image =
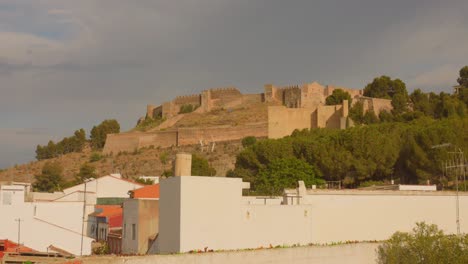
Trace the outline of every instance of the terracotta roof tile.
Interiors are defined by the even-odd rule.
[[[160,197],[159,188],[159,184],[153,184],[155,185],[150,185],[131,191],[130,190],[131,196],[131,198],[158,198]]]

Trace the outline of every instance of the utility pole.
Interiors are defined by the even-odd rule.
[[[19,253],[20,250],[20,242],[21,226],[21,222],[25,220],[20,219],[22,218],[18,218],[14,220],[18,222],[18,235],[17,242],[18,246],[17,249]]]
[[[84,188],[83,201],[83,205],[82,222],[82,226],[81,239],[80,256],[84,255],[83,254],[83,249],[84,231],[85,215],[86,209],[86,205],[87,183],[93,180],[93,178],[88,178],[84,180]]]
[[[463,175],[464,187],[465,192],[466,190],[466,184],[465,173],[466,175],[464,152],[459,148],[455,149],[457,150],[451,152],[447,152],[447,153],[456,155],[454,158],[445,163],[445,171],[448,177],[449,173],[449,169],[453,169],[455,175],[456,195],[456,219],[457,231],[457,235],[460,235],[460,230],[459,207],[459,186],[458,181],[459,176]],[[449,143],[446,143],[430,147],[433,149],[453,146]],[[460,171],[460,175],[458,174],[459,170]]]

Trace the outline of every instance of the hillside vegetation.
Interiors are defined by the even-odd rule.
[[[229,142],[216,143],[213,153],[207,147],[202,151],[200,145],[175,147],[165,149],[163,148],[145,148],[134,152],[126,153],[126,152],[111,156],[104,156],[98,151],[93,151],[89,146],[79,153],[71,153],[55,158],[37,161],[8,168],[0,172],[0,181],[8,181],[12,180],[17,181],[34,182],[36,175],[40,175],[42,168],[46,162],[59,163],[63,169],[63,177],[65,182],[73,181],[80,170],[81,166],[87,163],[95,167],[97,175],[101,176],[106,175],[112,172],[119,172],[126,178],[132,179],[137,176],[146,175],[160,176],[167,170],[171,170],[172,166],[172,161],[175,157],[175,154],[180,151],[193,153],[205,158],[216,171],[216,176],[224,176],[229,169],[233,169],[236,155],[243,149],[242,145],[240,141],[233,141]]]

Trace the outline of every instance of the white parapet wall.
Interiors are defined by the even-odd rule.
[[[312,207],[308,205],[300,205],[286,206],[275,204],[260,205],[256,204],[247,204],[242,196],[242,180],[238,178],[208,177],[192,177],[172,177],[161,180],[160,213],[160,231],[158,239],[158,251],[162,253],[185,252],[207,248],[212,250],[267,247],[280,245],[307,244],[312,241],[312,234],[309,230],[312,226]]]
[[[157,243],[157,252],[164,253],[187,252],[193,250],[218,249],[238,249],[268,247],[280,245],[293,245],[322,244],[349,241],[379,241],[388,239],[395,231],[411,231],[417,222],[425,221],[430,224],[435,224],[448,233],[456,233],[456,197],[454,192],[420,191],[379,191],[341,190],[337,191],[317,190],[307,190],[302,186],[296,196],[298,200],[293,204],[279,204],[279,199],[275,198],[263,200],[250,197],[242,197],[242,180],[238,178],[210,177],[171,177],[160,181],[160,231]],[[461,232],[468,233],[468,194],[459,194],[459,212]]]
[[[456,192],[402,191],[361,191],[357,190],[339,191],[308,190],[308,194],[300,202],[312,206],[312,225],[311,230],[313,243],[330,243],[351,240],[356,241],[383,240],[388,239],[395,231],[410,231],[415,227],[415,223],[423,221],[431,224],[435,224],[446,232],[453,234],[457,232],[456,217]],[[468,233],[468,194],[460,193],[459,198],[460,227],[462,233]]]

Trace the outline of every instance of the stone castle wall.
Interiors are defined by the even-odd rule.
[[[229,87],[227,88],[221,88],[211,89],[207,90],[211,93],[211,98],[214,99],[222,99],[228,97],[239,97],[242,95],[238,89],[234,87]]]
[[[229,126],[207,127],[184,128],[180,128],[176,130],[148,132],[147,133],[137,132],[114,134],[108,134],[106,142],[103,151],[104,154],[116,154],[124,151],[131,152],[141,148],[151,146],[164,148],[174,146],[190,145],[202,143],[238,140],[248,136],[261,137],[268,137],[267,123],[261,123],[247,124],[243,126]]]
[[[241,126],[223,126],[213,127],[191,128],[180,128],[178,131],[178,145],[186,145],[199,144],[200,141],[205,142],[214,142],[225,141],[238,140],[248,136],[261,137],[267,137],[267,123],[248,124]]]
[[[326,96],[324,95],[325,91],[325,87],[316,82],[312,83],[303,85],[301,89],[301,107],[308,108],[315,108],[319,105],[325,103],[325,100]]]
[[[221,141],[236,140],[248,136],[277,138],[289,135],[296,129],[328,127],[326,128],[345,128],[349,122],[347,118],[349,109],[347,105],[325,106],[325,98],[332,94],[334,90],[341,89],[349,93],[353,99],[353,103],[359,101],[363,102],[365,111],[373,110],[377,115],[383,110],[391,111],[391,100],[363,97],[363,90],[327,85],[326,87],[316,82],[306,84],[282,87],[277,87],[272,84],[264,85],[264,93],[243,95],[239,90],[234,87],[213,89],[207,89],[198,94],[186,96],[180,96],[169,102],[165,102],[161,106],[147,105],[147,117],[161,117],[169,119],[179,114],[181,105],[190,104],[201,107],[197,108],[197,113],[204,113],[221,108],[230,108],[245,104],[258,103],[262,102],[272,105],[282,105],[282,107],[269,107],[268,112],[268,120],[262,125],[248,125],[237,127],[212,127],[182,128],[172,131],[163,131],[144,133],[131,133],[115,135],[110,135],[105,148],[106,152],[130,151],[151,145],[165,147],[176,145],[199,144],[200,140],[205,141]]]
[[[377,116],[379,115],[381,111],[385,111],[390,112],[394,108],[391,104],[391,100],[387,99],[378,98],[366,97],[360,97],[355,100],[363,103],[363,110],[366,112],[370,110],[374,111],[374,112]]]
[[[201,103],[201,95],[199,94],[194,94],[196,95],[179,96],[175,98],[172,102],[175,104],[180,106],[185,104],[200,105]]]

